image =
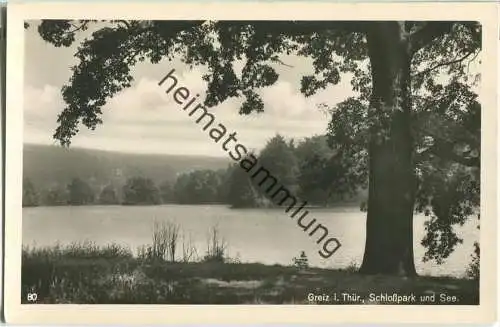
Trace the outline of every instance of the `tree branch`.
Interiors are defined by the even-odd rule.
[[[480,52],[479,50],[477,53],[475,53],[474,57],[469,60],[467,64],[467,74],[469,74],[469,71],[470,63],[476,59]]]
[[[87,21],[82,23],[81,22],[80,26],[77,26],[71,23],[71,27],[72,26],[75,28],[72,30],[70,30],[66,33],[68,34],[77,32],[77,31],[85,29],[89,22]]]
[[[276,62],[284,66],[288,67],[293,68],[294,66],[284,63],[283,61],[277,58],[278,59],[274,59],[271,61]]]
[[[463,61],[470,56],[475,53],[477,52],[474,50],[461,57],[460,58],[449,61],[439,63],[420,72],[412,76],[412,77],[416,77],[427,74],[428,73],[441,67],[450,65],[458,63]],[[476,57],[479,52],[478,52],[475,57]]]
[[[117,20],[116,22],[124,24],[127,28],[130,28],[131,26],[129,22],[125,20]]]

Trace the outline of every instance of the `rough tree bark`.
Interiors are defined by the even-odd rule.
[[[377,22],[372,24],[367,34],[367,40],[372,72],[373,87],[369,114],[371,126],[369,150],[369,190],[366,240],[364,257],[360,272],[367,274],[386,274],[411,276],[416,274],[413,255],[413,212],[415,197],[415,182],[412,158],[412,139],[410,125],[410,107],[409,88],[411,51],[408,34],[404,28],[404,23],[392,22]]]

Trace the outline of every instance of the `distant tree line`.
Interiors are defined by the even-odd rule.
[[[233,207],[248,207],[271,206],[271,201],[267,200],[263,191],[239,165],[233,164],[226,169],[216,170],[201,169],[181,174],[173,181],[164,181],[157,184],[150,178],[138,176],[128,178],[124,185],[109,184],[91,187],[88,182],[78,177],[73,178],[67,185],[57,185],[39,191],[29,178],[25,178],[23,184],[23,206],[90,205],[94,204],[107,205],[151,205],[172,203],[183,204],[227,204]],[[342,162],[337,159],[334,151],[328,146],[326,136],[316,136],[304,139],[296,144],[293,139],[287,141],[282,135],[277,135],[268,141],[264,149],[258,154],[259,162],[277,178],[281,184],[286,185],[298,198],[307,199],[309,204],[326,206],[359,194],[359,189],[345,189],[347,183],[342,183],[343,188],[331,189],[343,174]]]

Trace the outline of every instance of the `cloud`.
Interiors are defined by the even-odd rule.
[[[172,98],[173,92],[169,94],[165,93],[166,88],[158,85],[158,81],[171,70],[171,66],[164,70],[157,70],[154,76],[143,76],[136,79],[132,86],[115,95],[103,108],[103,124],[91,131],[82,126],[80,133],[73,140],[73,145],[77,146],[131,152],[188,154],[201,154],[219,156],[226,155],[195,122]],[[216,116],[217,122],[225,125],[229,133],[233,131],[237,132],[238,140],[250,148],[260,149],[265,145],[266,141],[277,133],[290,137],[300,138],[325,132],[328,121],[327,117],[315,107],[319,103],[328,100],[337,102],[346,97],[345,88],[336,86],[309,98],[305,98],[299,91],[297,86],[286,80],[280,80],[272,86],[259,90],[265,105],[265,112],[260,114],[240,115],[238,111],[243,99],[229,99],[217,107],[208,109]],[[39,87],[27,86],[25,90],[25,141],[43,143],[54,142],[51,137],[56,127],[57,114],[65,107],[60,94],[60,88],[50,85]],[[205,71],[201,68],[188,69],[177,64],[175,74],[178,79],[177,87],[184,86],[190,91],[191,95],[200,94],[198,103],[202,101],[207,86],[202,77]]]
[[[26,142],[37,143],[53,143],[52,135],[57,125],[57,117],[60,111],[65,107],[60,93],[60,89],[52,85],[44,85],[43,87],[39,88],[27,85],[24,90],[24,110],[23,114],[25,129],[24,137]]]
[[[54,86],[50,85],[45,85],[41,88],[38,88],[28,85],[25,87],[24,108],[25,118],[32,118],[46,117],[47,114],[54,114],[58,112],[58,108],[62,108],[63,106],[62,98],[60,94],[60,89]]]
[[[304,96],[297,92],[293,87],[290,82],[284,81],[278,81],[273,85],[263,89],[261,92],[262,99],[266,105],[266,112],[267,112],[276,117],[285,118],[290,117],[296,118],[303,115],[306,112],[310,112],[313,108],[309,108],[310,103],[306,100]]]

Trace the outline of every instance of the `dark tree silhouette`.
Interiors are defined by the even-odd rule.
[[[170,203],[174,202],[174,197],[173,186],[171,182],[169,181],[163,181],[159,186],[160,195],[162,204],[163,203]]]
[[[259,165],[269,170],[272,174],[281,184],[285,186],[295,194],[296,189],[297,161],[293,150],[282,135],[277,134],[269,140],[267,142],[265,146],[259,154],[258,159]]]
[[[119,200],[117,196],[116,191],[113,185],[109,184],[103,188],[99,196],[99,203],[101,204],[108,205],[119,204]]]
[[[73,205],[85,205],[90,204],[94,202],[94,193],[92,189],[86,182],[79,178],[73,178],[70,184],[68,184],[68,204]]]
[[[58,206],[67,205],[68,203],[68,191],[64,188],[59,186],[55,186],[50,188],[45,192],[44,193],[43,199],[43,203],[44,205],[53,206]]]
[[[355,196],[359,196],[362,190],[358,181],[353,182],[347,179],[352,171],[352,162],[350,161],[344,164],[341,156],[337,156],[335,151],[328,146],[328,137],[323,135],[307,138],[303,141],[298,143],[295,152],[297,156],[298,164],[298,175],[297,179],[299,187],[299,196],[307,200],[309,203],[317,205],[328,205],[343,200],[349,200]]]
[[[234,208],[243,208],[254,207],[258,206],[260,202],[258,190],[254,185],[250,175],[237,164],[233,164],[229,173],[228,191],[227,202]]]
[[[31,207],[38,206],[39,204],[39,197],[38,193],[35,188],[35,187],[29,178],[24,178],[23,181],[23,189],[22,206],[25,207]]]
[[[159,190],[151,179],[146,178],[142,177],[134,177],[128,179],[123,189],[124,199],[123,204],[130,205],[139,205],[160,204],[161,202]]]
[[[189,173],[183,174],[179,176],[174,186],[174,190],[175,198],[181,203],[186,204],[217,203],[219,199],[219,187],[221,182],[220,177],[215,171],[209,170],[196,170]]]

